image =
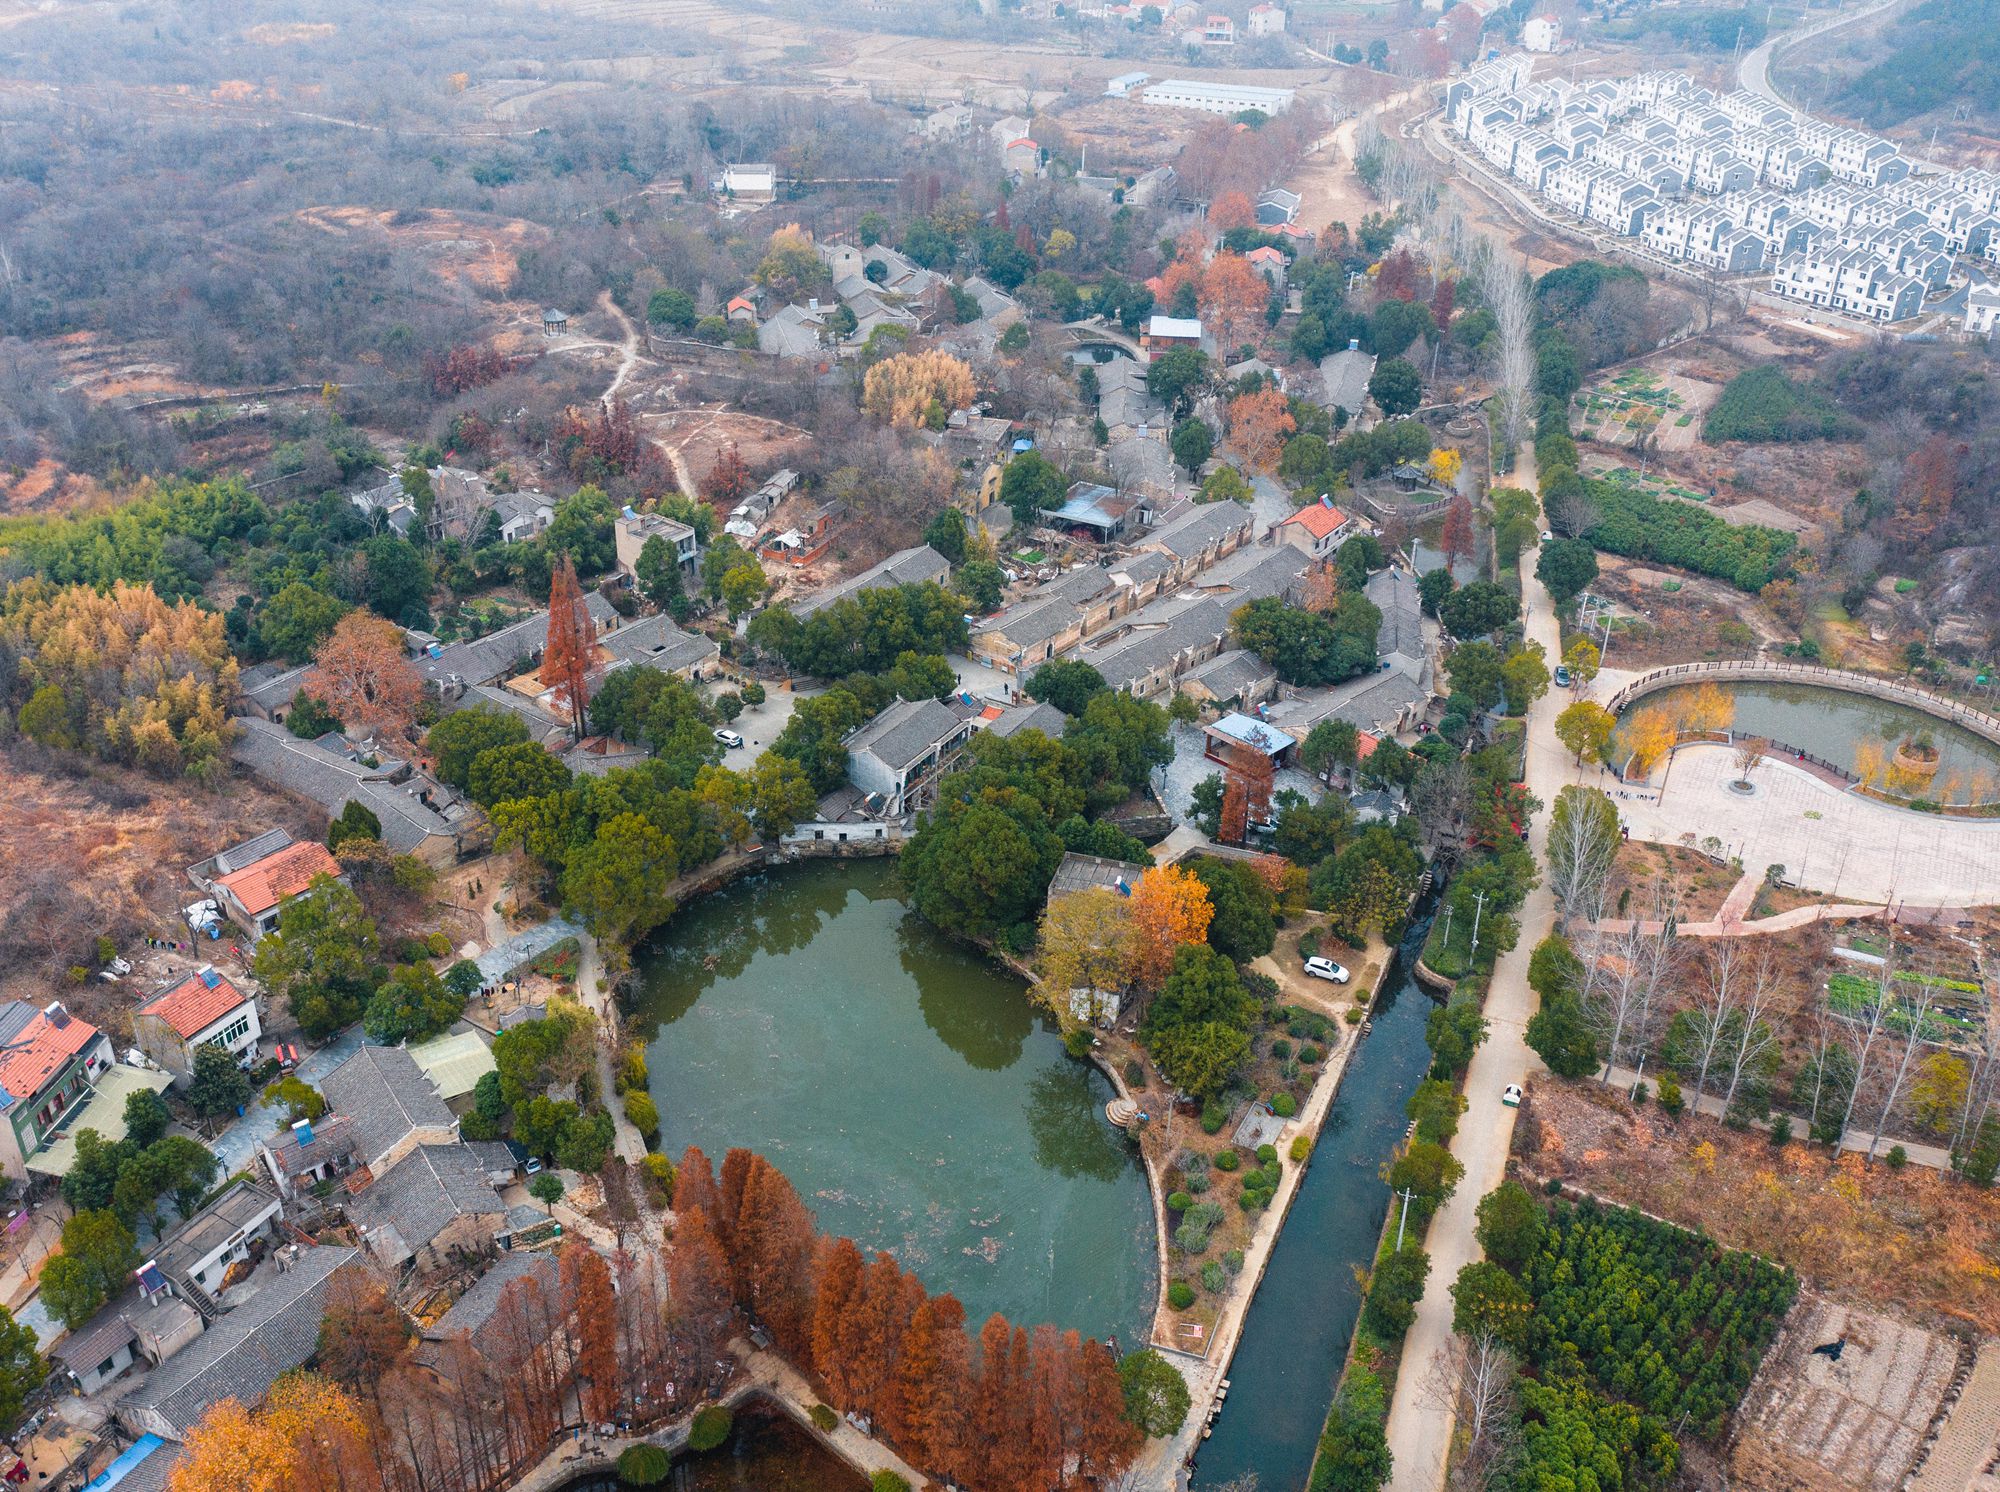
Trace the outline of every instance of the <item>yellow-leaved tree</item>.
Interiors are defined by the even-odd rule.
[[[1190,872],[1175,866],[1150,867],[1141,876],[1128,904],[1132,936],[1130,973],[1134,982],[1149,990],[1157,990],[1171,971],[1176,953],[1182,945],[1203,942],[1214,913],[1206,886]]]
[[[116,582],[106,591],[29,579],[10,587],[0,601],[0,644],[20,658],[21,730],[46,745],[89,750],[110,760],[136,764],[156,773],[208,776],[220,770],[228,707],[236,687],[237,666],[228,649],[222,616],[187,601],[167,603],[148,586]]]
[[[339,1470],[343,1463],[361,1464],[369,1438],[369,1424],[358,1400],[336,1384],[315,1374],[295,1374],[278,1378],[261,1409],[249,1410],[232,1397],[217,1401],[186,1434],[183,1455],[168,1477],[167,1492],[304,1492],[307,1487],[335,1488],[343,1485]]]
[[[970,403],[975,392],[971,369],[957,357],[934,349],[892,356],[870,368],[864,379],[862,407],[866,412],[899,428],[911,428],[922,422],[941,429],[946,416]]]
[[[1125,985],[1134,940],[1130,898],[1110,888],[1096,887],[1050,899],[1040,927],[1041,978],[1035,993],[1066,1029],[1109,1012],[1108,1003],[1094,999],[1101,994],[1115,996]]]

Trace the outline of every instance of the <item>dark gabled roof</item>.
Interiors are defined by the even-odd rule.
[[[503,1254],[486,1273],[455,1301],[447,1312],[422,1333],[427,1342],[436,1342],[463,1333],[475,1340],[499,1306],[504,1291],[517,1280],[532,1278],[551,1296],[557,1287],[558,1266],[553,1254],[541,1251],[517,1251]],[[541,1221],[544,1216],[538,1212],[533,1220]]]
[[[289,1270],[270,1279],[250,1300],[216,1320],[200,1337],[155,1370],[126,1402],[129,1407],[156,1412],[178,1435],[199,1420],[210,1406],[227,1397],[249,1406],[259,1402],[279,1376],[303,1365],[315,1352],[330,1276],[359,1259],[354,1248],[316,1247],[303,1250]]]
[[[320,1088],[333,1114],[345,1118],[351,1126],[356,1154],[363,1163],[371,1164],[416,1129],[450,1129],[454,1122],[451,1112],[407,1050],[365,1044],[321,1080]]]
[[[411,853],[433,836],[455,837],[454,822],[404,788],[385,779],[386,769],[370,769],[319,744],[294,738],[285,727],[251,717],[235,721],[239,733],[231,748],[232,757],[263,781],[279,786],[320,805],[330,816],[339,814],[350,801],[360,801],[374,811],[381,823],[383,842],[397,853]]]
[[[648,667],[670,673],[694,667],[719,654],[719,645],[708,637],[680,629],[669,616],[663,614],[639,620],[604,639],[600,646],[620,663]]]
[[[437,1237],[458,1217],[470,1215],[501,1215],[506,1207],[488,1179],[486,1163],[462,1144],[425,1144],[419,1146],[347,1203],[348,1213],[383,1261],[396,1264]],[[377,1236],[393,1235],[378,1247]]]
[[[917,701],[897,701],[848,737],[845,743],[851,754],[869,753],[893,770],[902,770],[963,729],[964,718],[939,701],[928,699]]]
[[[1183,559],[1200,552],[1234,532],[1247,531],[1252,523],[1252,514],[1247,506],[1232,500],[1198,506],[1183,517],[1154,531],[1145,541],[1146,547],[1165,550]]]
[[[1036,729],[1052,741],[1061,739],[1069,719],[1062,711],[1047,703],[1037,702],[1031,706],[1006,710],[987,727],[990,733],[1003,739],[1023,730]]]
[[[848,580],[790,605],[792,612],[801,618],[809,616],[841,599],[868,589],[891,588],[904,584],[943,580],[949,573],[949,562],[926,543],[900,551]]]

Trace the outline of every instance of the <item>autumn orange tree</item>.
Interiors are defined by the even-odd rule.
[[[1473,556],[1473,518],[1471,506],[1462,495],[1453,498],[1447,508],[1439,539],[1439,547],[1449,566]]]
[[[620,1406],[620,1373],[617,1311],[610,1270],[603,1257],[577,1237],[566,1238],[559,1255],[559,1277],[568,1320],[573,1333],[573,1359],[580,1377],[584,1411],[589,1422],[604,1423],[614,1419]]]
[[[1255,226],[1254,206],[1244,191],[1232,189],[1219,195],[1210,206],[1208,216],[1209,226],[1219,233]]]
[[[288,1374],[276,1380],[264,1404],[253,1412],[231,1397],[213,1404],[186,1434],[182,1456],[168,1476],[167,1492],[303,1492],[309,1487],[365,1486],[370,1428],[359,1400],[331,1381],[313,1374]],[[350,1483],[337,1470],[343,1459],[352,1462],[357,1479]]]
[[[1275,467],[1286,438],[1297,428],[1285,395],[1274,388],[1266,388],[1238,396],[1227,406],[1231,441],[1251,465],[1267,472]]]
[[[590,675],[594,662],[594,634],[571,557],[565,551],[557,561],[552,577],[546,645],[540,675],[544,685],[553,689],[556,706],[568,715],[574,736],[580,741],[585,733],[590,692]]]
[[[963,1305],[950,1295],[933,1296],[887,1252],[868,1259],[851,1239],[820,1239],[788,1181],[762,1157],[741,1149],[726,1155],[718,1178],[703,1153],[691,1148],[682,1158],[674,1199],[676,1222],[670,1263],[678,1309],[689,1309],[683,1288],[712,1294],[718,1276],[730,1277],[743,1312],[773,1330],[799,1333],[787,1355],[814,1380],[824,1401],[838,1411],[869,1415],[877,1433],[911,1463],[974,1492],[1046,1492],[1053,1487],[1109,1484],[1129,1466],[1143,1438],[1125,1416],[1122,1387],[1108,1349],[1050,1326],[1027,1331],[996,1315],[983,1326],[977,1351],[967,1334]]]
[[[970,369],[963,361],[939,349],[890,356],[870,369],[864,377],[862,407],[866,412],[898,428],[911,428],[921,423],[940,429],[949,413],[971,403],[976,389]]]
[[[1130,899],[1130,917],[1133,981],[1149,990],[1157,990],[1171,970],[1175,954],[1181,946],[1204,941],[1214,912],[1206,886],[1194,874],[1177,866],[1155,866],[1144,871]]]
[[[1253,341],[1271,297],[1271,286],[1243,255],[1226,252],[1214,255],[1203,272],[1197,299],[1205,330],[1213,336],[1227,361],[1238,348]]]
[[[315,654],[314,665],[302,684],[303,691],[322,703],[350,734],[400,742],[410,741],[416,714],[424,696],[424,680],[407,655],[402,629],[384,618],[358,609],[345,615]]]

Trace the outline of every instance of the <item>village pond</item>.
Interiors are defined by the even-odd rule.
[[[951,1291],[964,1302],[972,1328],[995,1310],[1024,1325],[1048,1322],[1129,1346],[1141,1339],[1157,1293],[1157,1252],[1151,1200],[1137,1155],[1103,1115],[1113,1088],[1098,1071],[1068,1057],[1053,1022],[1039,1016],[1019,979],[932,929],[902,901],[892,860],[815,861],[746,878],[685,908],[640,951],[632,1027],[646,1038],[650,1089],[661,1113],[663,1150],[698,1144],[718,1161],[731,1146],[758,1149],[791,1179],[827,1233],[851,1235],[865,1250],[888,1249],[933,1292]]]
[[[1758,682],[1722,683],[1721,687],[1734,701],[1733,732],[1739,737],[1758,737],[1821,758],[1849,774],[1861,774],[1873,762],[1877,767],[1893,758],[1899,743],[1926,736],[1938,751],[1933,794],[1949,802],[1988,801],[2000,796],[2000,748],[1970,731],[1906,705],[1822,687]],[[1679,688],[1650,693],[1632,707],[1634,711],[1661,703],[1670,707],[1688,691]]]
[[[737,1409],[730,1439],[712,1451],[678,1456],[663,1487],[668,1492],[867,1492],[868,1482],[808,1432],[771,1404],[754,1398]],[[566,1484],[559,1492],[629,1492],[630,1485],[610,1470],[582,1476]]]

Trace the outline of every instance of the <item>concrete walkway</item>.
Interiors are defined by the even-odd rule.
[[[1424,1245],[1432,1258],[1428,1283],[1405,1341],[1387,1424],[1387,1438],[1394,1462],[1391,1486],[1397,1492],[1434,1492],[1443,1485],[1455,1417],[1455,1401],[1443,1399],[1429,1388],[1432,1365],[1447,1349],[1452,1333],[1450,1287],[1462,1267],[1482,1256],[1474,1233],[1477,1202],[1504,1179],[1517,1112],[1501,1103],[1502,1090],[1510,1083],[1526,1083],[1543,1065],[1525,1043],[1525,1027],[1538,1003],[1526,980],[1532,947],[1554,926],[1555,906],[1546,875],[1521,908],[1518,944],[1498,960],[1484,1007],[1490,1034],[1474,1055],[1464,1087],[1469,1104],[1452,1147],[1466,1174],[1432,1222]],[[1554,718],[1569,699],[1563,691],[1552,691],[1532,706],[1527,717],[1527,784],[1545,808],[1530,823],[1530,844],[1538,863],[1546,866],[1549,808],[1573,772],[1571,760],[1554,736]],[[1553,659],[1561,654],[1559,627],[1551,599],[1533,573],[1537,551],[1531,548],[1521,555],[1525,631]],[[1531,445],[1522,449],[1514,481],[1532,490],[1539,488]]]
[[[1782,865],[1790,882],[1810,890],[1854,901],[1888,904],[1915,898],[1930,906],[1966,907],[1993,904],[2000,881],[2000,821],[1951,818],[1894,807],[1834,786],[1780,757],[1758,767],[1749,796],[1730,788],[1739,775],[1731,748],[1719,743],[1692,743],[1676,752],[1662,793],[1616,804],[1634,839],[1678,845],[1686,834],[1722,839],[1724,853],[1740,859],[1746,871],[1761,875],[1769,865]]]
[[[1894,908],[1856,903],[1832,903],[1796,908],[1759,919],[1743,921],[1710,920],[1675,924],[1677,935],[1695,937],[1742,937],[1784,932],[1820,921],[1883,920],[1906,926],[1950,925],[1960,920],[1963,909],[1950,907],[1917,907],[1901,904]],[[1602,919],[1593,926],[1602,933],[1621,934],[1632,930],[1634,923],[1629,919]],[[1642,933],[1658,933],[1664,924],[1655,919],[1640,919],[1636,925]]]
[[[1947,1148],[1884,1136],[1879,1139],[1870,1131],[1851,1128],[1841,1141],[1841,1150],[1865,1154],[1873,1147],[1876,1160],[1884,1157],[1893,1145],[1902,1144],[1909,1162],[1943,1171],[1952,1169],[1950,1153]],[[1701,1113],[1720,1120],[1726,1111],[1723,1099],[1714,1093],[1706,1094],[1697,1102],[1685,1084],[1683,1090],[1685,1101]],[[1614,1066],[1601,1080],[1609,1087],[1629,1094],[1641,1076],[1635,1069]],[[1809,1127],[1803,1117],[1792,1115],[1793,1133],[1803,1139]],[[1751,1127],[1768,1132],[1771,1126],[1768,1120],[1751,1120]],[[1656,1094],[1659,1074],[1655,1072],[1647,1081]],[[1863,1107],[1857,1102],[1857,1112]]]
[[[800,1425],[865,1477],[886,1469],[902,1477],[912,1488],[925,1486],[928,1480],[879,1442],[865,1435],[843,1419],[828,1433],[812,1425],[808,1410],[819,1401],[802,1375],[771,1353],[755,1351],[739,1339],[729,1346],[744,1368],[744,1374],[719,1401],[732,1409],[752,1397],[767,1396],[793,1417]],[[511,1492],[549,1492],[584,1474],[612,1471],[621,1452],[637,1444],[653,1444],[674,1453],[686,1446],[690,1420],[683,1419],[651,1432],[628,1435],[600,1436],[587,1432],[575,1433],[552,1449],[538,1464],[509,1483]]]

